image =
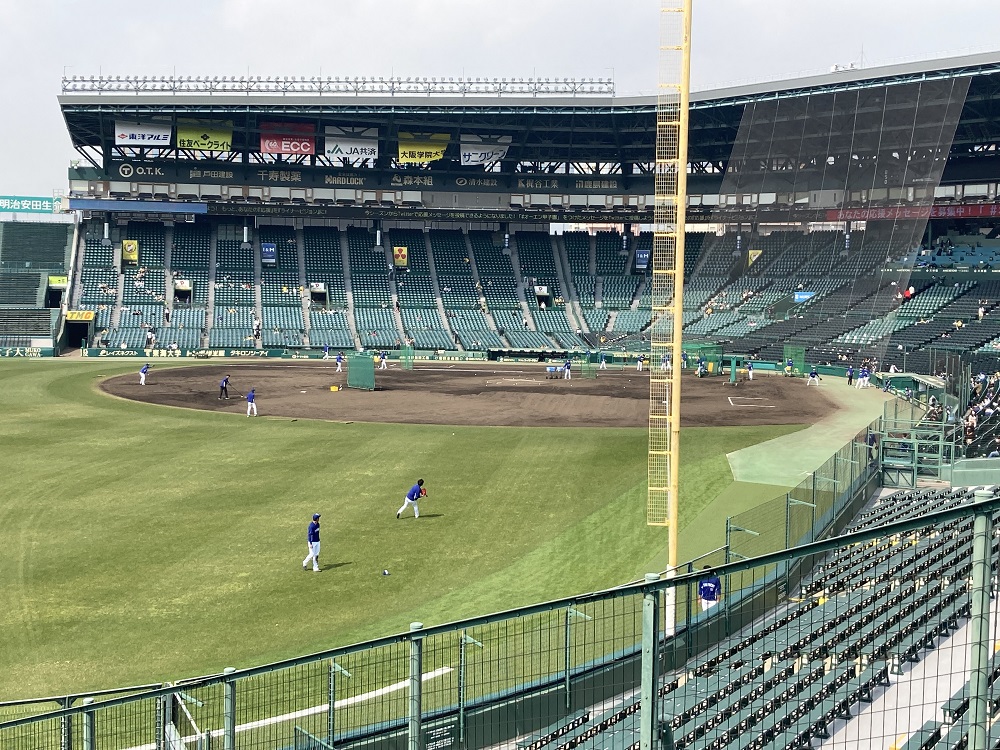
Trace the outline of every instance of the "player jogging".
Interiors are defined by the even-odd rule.
[[[151,367],[149,363],[145,363],[139,372],[140,380],[140,386],[144,386],[146,383],[146,375]]]
[[[247,405],[247,417],[250,417],[252,410],[253,416],[257,416],[257,406],[255,400],[255,389],[251,388],[246,395]]]
[[[342,372],[342,366],[344,359],[343,352],[338,352],[335,359],[336,363],[336,372],[338,373]]]
[[[599,370],[607,370],[606,357],[605,352],[601,351],[599,359]]]
[[[643,371],[643,365],[645,358],[645,354],[640,354],[637,358],[637,364],[636,369],[639,373]]]
[[[423,486],[425,481],[419,478],[416,484],[407,492],[402,505],[396,514],[397,519],[401,518],[402,512],[408,507],[412,506],[415,518],[419,518],[418,502],[421,497],[426,497],[427,493]]]
[[[220,386],[219,399],[229,399],[228,388],[230,377],[227,373],[220,382]]]
[[[383,350],[379,355],[380,362],[379,369],[383,370],[387,369],[387,360],[388,356],[387,352]]]
[[[323,348],[323,360],[329,360],[329,346],[327,343]]]
[[[312,517],[312,522],[308,525],[307,534],[307,540],[308,554],[302,563],[303,572],[307,570],[310,559],[312,562],[312,568],[315,573],[320,571],[319,561],[320,549],[320,524],[319,520],[322,514],[316,513]]]

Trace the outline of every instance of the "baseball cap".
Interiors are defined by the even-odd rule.
[[[322,515],[318,513],[314,513],[312,518],[315,520],[319,519],[321,516]]]

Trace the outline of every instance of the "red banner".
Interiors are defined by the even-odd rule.
[[[898,206],[875,208],[832,209],[826,211],[826,221],[863,221],[941,218],[977,218],[1000,217],[1000,203],[988,203],[984,204],[919,206]]]
[[[276,154],[309,155],[315,154],[315,132],[312,125],[305,123],[261,123],[260,153]]]

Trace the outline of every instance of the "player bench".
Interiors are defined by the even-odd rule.
[[[559,379],[563,377],[563,370],[562,366],[546,366],[545,371],[545,379]]]

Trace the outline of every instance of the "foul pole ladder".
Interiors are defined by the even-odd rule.
[[[672,569],[677,563],[677,543],[681,352],[684,248],[687,169],[691,18],[692,0],[661,0],[655,177],[654,229],[651,290],[652,304],[649,423],[647,524],[668,527],[668,564]],[[671,367],[666,373],[655,366],[665,352],[671,357]]]

